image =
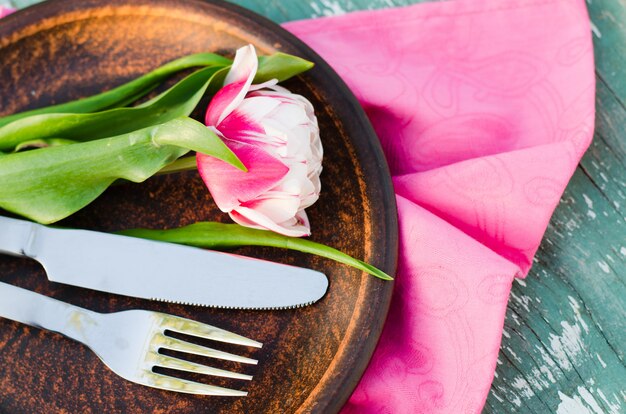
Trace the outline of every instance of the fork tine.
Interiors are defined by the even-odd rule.
[[[261,348],[263,343],[261,343],[250,339],[216,327],[184,318],[169,315],[165,315],[162,324],[164,328],[177,332],[190,335],[222,342],[254,347]]]
[[[157,354],[154,363],[155,366],[189,372],[214,376],[246,380],[251,380],[253,377],[249,375],[233,372],[204,365],[161,354]]]
[[[195,344],[175,338],[169,337],[163,334],[158,334],[154,339],[154,344],[159,348],[163,348],[207,357],[232,361],[249,364],[257,364],[257,360],[221,351]]]
[[[157,388],[172,391],[201,395],[224,396],[245,396],[249,393],[245,391],[236,390],[210,385],[182,379],[152,372],[149,373],[146,377],[147,385]]]

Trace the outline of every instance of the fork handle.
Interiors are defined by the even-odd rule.
[[[0,316],[9,319],[38,328],[60,333],[77,341],[84,343],[90,327],[97,325],[99,314],[37,293],[5,283],[0,282]]]

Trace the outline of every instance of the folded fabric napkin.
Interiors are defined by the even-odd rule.
[[[370,365],[343,412],[348,413],[478,413],[483,407],[494,375],[508,296],[513,278],[526,276],[555,206],[593,136],[595,80],[589,18],[583,0],[464,0],[433,3],[289,23],[284,26],[311,46],[341,75],[364,107],[380,139],[391,170],[397,198],[400,227],[400,255],[394,295],[385,328]]]

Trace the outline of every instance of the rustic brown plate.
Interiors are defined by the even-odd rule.
[[[158,0],[124,1],[69,0],[47,2],[17,13],[0,22],[0,113],[6,114],[92,94],[131,79],[167,61],[189,53],[204,51],[231,53],[238,47],[253,42],[261,55],[280,50],[315,61],[316,68],[286,85],[313,100],[318,114],[325,151],[323,193],[318,203],[309,210],[314,240],[326,243],[394,274],[397,250],[396,211],[389,173],[377,139],[357,101],[330,67],[304,44],[273,23],[239,7],[220,2]],[[244,413],[337,412],[354,389],[372,354],[382,328],[391,297],[393,285],[331,261],[276,249],[244,248],[239,253],[315,268],[326,273],[330,281],[329,293],[313,307],[282,311],[229,311],[151,302],[84,290],[47,282],[42,268],[31,260],[0,256],[0,280],[34,290],[102,313],[133,308],[158,310],[204,321],[264,342],[262,350],[221,347],[259,359],[259,366],[229,366],[254,375],[252,382],[212,379],[211,383],[249,391],[248,398],[200,397],[151,389],[125,381],[111,372],[86,348],[60,336],[0,319],[0,412],[16,413],[53,412],[108,412]],[[203,220],[228,220],[216,208],[195,172],[150,178],[145,184],[117,184],[85,210],[64,221],[62,225],[108,231],[134,227],[168,228]]]

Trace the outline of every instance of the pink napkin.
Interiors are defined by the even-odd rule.
[[[305,41],[335,68],[355,93],[373,123],[387,157],[395,185],[400,221],[400,258],[392,307],[381,340],[368,368],[343,413],[478,413],[483,407],[493,378],[512,278],[526,275],[555,206],[591,139],[593,133],[595,80],[589,19],[583,0],[459,0],[289,23],[285,27]]]

